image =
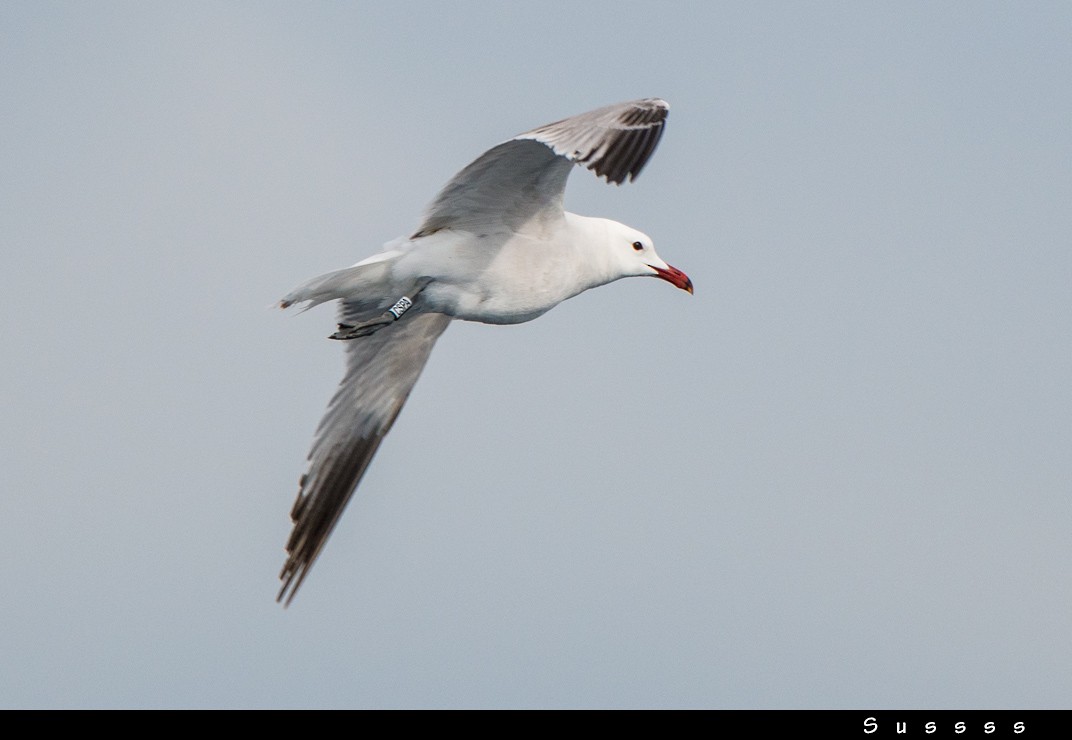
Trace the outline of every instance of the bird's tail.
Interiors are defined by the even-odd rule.
[[[306,310],[322,303],[337,299],[359,299],[371,295],[378,296],[383,292],[382,286],[388,272],[388,260],[380,260],[373,262],[364,262],[356,265],[317,276],[305,282],[290,292],[279,301],[279,306],[284,309],[296,304],[306,303],[302,310]]]

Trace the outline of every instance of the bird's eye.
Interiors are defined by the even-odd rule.
[[[640,241],[635,241],[632,245],[635,250],[639,251],[643,250],[644,246]]]

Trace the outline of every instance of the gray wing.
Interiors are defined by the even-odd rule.
[[[427,208],[423,221],[413,239],[447,227],[475,231],[503,224],[514,230],[535,217],[560,218],[566,181],[573,164],[583,165],[611,183],[619,184],[637,176],[656,148],[665,126],[670,105],[661,99],[650,98],[611,105],[534,129],[490,149],[452,178]]]
[[[280,574],[283,584],[277,599],[289,604],[300,587],[351,497],[380,443],[391,427],[419,376],[437,339],[452,319],[444,314],[420,314],[388,326],[368,336],[349,341],[346,373],[318,427],[309,457],[309,468],[300,480],[298,496],[291,513],[294,526],[286,547],[288,558]],[[367,317],[367,306],[345,301],[340,308],[340,322],[353,324]]]

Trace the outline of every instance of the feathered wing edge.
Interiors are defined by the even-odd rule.
[[[308,459],[309,465],[299,484],[299,492],[291,513],[294,526],[286,546],[288,557],[279,575],[283,582],[277,600],[289,605],[324,546],[383,439],[390,429],[416,382],[436,341],[452,319],[444,314],[420,314],[406,318],[371,335],[349,342],[346,373],[319,425]],[[340,322],[354,323],[357,306],[343,302],[340,308]]]

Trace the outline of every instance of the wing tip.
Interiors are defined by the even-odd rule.
[[[588,169],[610,184],[620,185],[627,181],[634,181],[654,152],[664,130],[670,106],[666,99],[651,97],[617,103],[538,127],[517,136],[514,140],[532,140],[540,142],[565,159]]]
[[[284,609],[289,607],[303,582],[307,570],[291,570],[289,561],[280,574],[279,578],[284,581],[276,597],[276,602],[281,604]]]

